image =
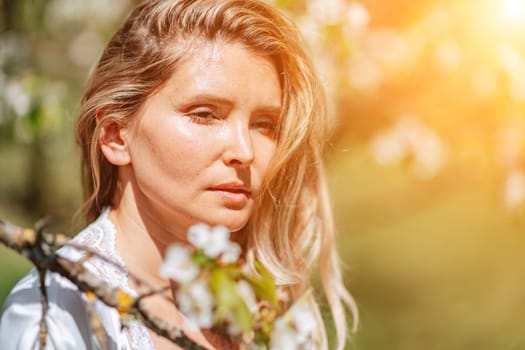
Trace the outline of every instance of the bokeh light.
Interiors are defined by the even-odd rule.
[[[512,24],[523,24],[525,21],[525,2],[521,0],[501,0],[502,9],[502,13],[504,20],[508,21]]]

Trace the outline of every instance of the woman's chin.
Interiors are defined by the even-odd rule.
[[[240,231],[246,226],[247,221],[244,221],[240,222],[236,222],[226,223],[222,223],[222,225],[223,225],[232,233]]]
[[[216,220],[211,220],[208,224],[211,226],[215,226],[220,225],[225,226],[228,230],[228,231],[232,233],[237,232],[243,229],[246,225],[248,221],[248,218],[232,217],[230,218],[222,216],[224,217],[219,218]]]
[[[237,232],[241,230],[245,227],[249,220],[250,216],[252,212],[252,208],[247,206],[240,210],[234,210],[222,208],[223,209],[215,212],[209,211],[211,215],[206,218],[207,225],[214,226],[221,225],[226,227],[230,232]]]

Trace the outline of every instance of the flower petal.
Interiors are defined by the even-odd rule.
[[[177,245],[172,245],[168,247],[164,261],[160,266],[159,273],[162,277],[172,279],[180,283],[187,283],[193,280],[199,274],[199,268],[191,259],[191,251],[187,248]]]
[[[237,262],[241,254],[242,249],[241,248],[239,244],[232,242],[230,242],[226,247],[222,253],[221,258],[221,259],[223,263],[228,264]]]
[[[207,224],[200,223],[190,227],[188,231],[188,241],[198,248],[203,248],[210,244],[209,243],[211,234],[210,228]]]

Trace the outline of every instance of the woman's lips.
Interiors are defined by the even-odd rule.
[[[240,183],[227,183],[215,186],[209,188],[209,190],[219,196],[226,206],[232,207],[238,209],[243,207],[247,202],[251,196],[251,192],[244,184]]]

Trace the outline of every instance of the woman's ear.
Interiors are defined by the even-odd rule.
[[[118,166],[130,165],[131,161],[127,136],[128,129],[115,121],[106,121],[101,127],[98,141],[101,150],[107,160],[112,164]],[[99,117],[96,122],[100,122]]]

